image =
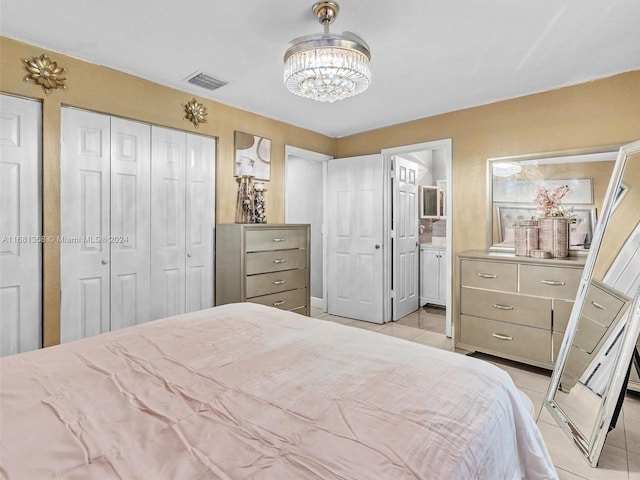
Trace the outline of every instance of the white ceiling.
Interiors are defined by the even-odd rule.
[[[314,0],[187,0],[55,0],[2,0],[0,11],[0,34],[122,71],[216,101],[296,125],[337,138],[380,127],[640,69],[640,0],[339,0],[340,14],[330,30],[335,33],[350,31],[359,35],[371,46],[372,85],[359,96],[332,104],[318,103],[289,94],[282,82],[283,55],[293,38],[323,31],[311,11]],[[200,69],[231,83],[213,93],[186,83],[184,79]],[[68,84],[73,87],[73,72],[68,72]]]

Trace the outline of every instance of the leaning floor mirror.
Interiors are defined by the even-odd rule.
[[[592,466],[597,466],[607,433],[615,426],[623,402],[630,371],[640,369],[637,346],[640,329],[640,140],[622,147],[618,155],[588,256],[576,299],[544,404],[555,419]]]

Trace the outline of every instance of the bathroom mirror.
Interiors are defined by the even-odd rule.
[[[545,404],[555,419],[592,466],[596,466],[609,429],[615,425],[625,390],[640,328],[640,141],[622,147],[617,157],[604,201],[602,211],[587,258],[577,296],[552,377]]]
[[[521,221],[531,219],[539,214],[534,200],[539,187],[553,188],[559,185],[569,185],[569,193],[562,201],[564,206],[571,212],[576,221],[570,225],[569,238],[570,254],[587,254],[590,246],[598,213],[601,209],[608,184],[620,145],[583,150],[576,150],[487,159],[487,189],[488,193],[487,210],[487,250],[513,252],[515,245],[515,229]]]

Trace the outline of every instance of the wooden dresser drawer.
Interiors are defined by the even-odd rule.
[[[555,330],[552,334],[552,362],[557,362],[558,356],[562,343],[565,333],[563,332],[555,332]]]
[[[270,306],[285,310],[292,310],[306,307],[306,303],[307,293],[305,288],[299,289],[251,298],[247,301],[254,303]]]
[[[266,228],[258,230],[248,230],[246,233],[246,251],[249,252],[275,250],[306,248],[307,244],[307,229],[272,229]]]
[[[246,273],[249,275],[302,268],[306,267],[307,254],[306,250],[296,249],[298,250],[282,250],[274,251],[252,252],[246,254]]]
[[[579,323],[579,327],[576,331],[573,340],[573,345],[579,348],[585,352],[591,354],[607,332],[608,328],[598,324],[587,317],[582,316]]]
[[[254,275],[248,275],[246,278],[246,295],[247,299],[253,297],[286,291],[300,288],[306,285],[307,269],[298,269],[279,272],[269,273]]]
[[[568,324],[573,307],[574,303],[573,301],[570,301],[554,299],[553,302],[553,328],[554,332],[565,332]]]
[[[618,314],[625,303],[622,299],[598,287],[592,283],[587,290],[583,310],[580,314],[589,318],[603,327],[609,327]]]
[[[522,325],[547,329],[551,329],[551,300],[547,299],[514,294],[463,287],[461,293],[461,313]]]
[[[519,280],[519,292],[523,294],[570,300],[575,300],[582,273],[582,269],[550,267],[537,265],[520,265]]]
[[[544,362],[550,362],[551,334],[548,330],[534,328],[461,315],[461,342],[521,357],[534,359]]]
[[[589,354],[579,349],[572,346],[569,351],[568,355],[561,379],[561,389],[566,392],[577,383],[577,380],[584,374],[586,367],[590,365],[592,358]]]
[[[500,291],[513,292],[517,292],[517,264],[513,263],[507,263],[483,261],[469,260],[464,259],[461,263],[461,276],[462,286],[482,288]]]

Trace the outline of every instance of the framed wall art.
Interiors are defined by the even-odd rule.
[[[254,177],[257,180],[270,181],[270,175],[271,145],[271,140],[266,138],[242,132],[235,131],[235,153],[234,176],[238,177],[245,175]]]

